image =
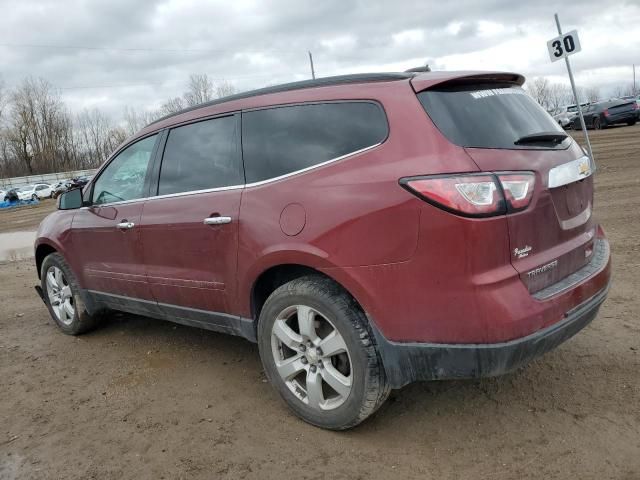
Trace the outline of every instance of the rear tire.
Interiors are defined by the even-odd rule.
[[[372,414],[384,403],[390,392],[382,363],[377,351],[366,317],[353,298],[332,280],[319,276],[305,276],[279,287],[267,299],[260,314],[258,329],[259,350],[267,378],[295,414],[308,423],[331,430],[343,430],[356,426]]]
[[[102,316],[102,312],[91,315],[87,312],[86,307],[80,295],[80,289],[75,276],[62,256],[57,253],[52,253],[45,258],[41,267],[41,286],[46,305],[52,318],[63,332],[70,335],[80,335],[96,327]]]
[[[593,126],[594,130],[601,130],[602,128],[601,122],[599,118],[594,118],[593,121]]]

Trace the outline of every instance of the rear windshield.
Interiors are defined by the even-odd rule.
[[[514,149],[523,148],[566,148],[571,140],[567,139],[557,145],[551,143],[518,145],[513,144],[519,139],[526,136],[543,132],[564,132],[557,122],[534,100],[519,86],[491,84],[432,89],[418,93],[418,97],[425,110],[442,133],[452,142],[460,146],[469,147]]]

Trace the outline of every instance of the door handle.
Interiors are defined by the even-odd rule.
[[[225,216],[217,216],[213,217],[209,217],[204,219],[203,222],[205,225],[217,225],[228,224],[232,221],[231,217]]]
[[[130,222],[126,220],[124,220],[117,224],[117,228],[122,229],[132,229],[135,225],[135,223],[134,222]]]

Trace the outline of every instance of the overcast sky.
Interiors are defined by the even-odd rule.
[[[190,73],[205,73],[215,79],[225,79],[243,90],[310,77],[307,49],[313,52],[317,76],[373,71],[399,71],[428,62],[438,70],[483,69],[518,71],[530,78],[543,75],[554,81],[567,81],[564,62],[550,63],[545,42],[557,34],[552,14],[558,11],[565,31],[578,28],[583,51],[572,58],[579,86],[600,86],[605,95],[616,85],[632,83],[632,63],[640,64],[640,0],[584,0],[568,2],[541,0],[417,0],[411,1],[287,0],[273,1],[109,0],[67,1],[51,0],[0,0],[0,77],[9,88],[26,76],[42,77],[60,89],[65,101],[74,110],[96,106],[119,118],[126,104],[138,109],[156,109],[166,98],[181,94]]]

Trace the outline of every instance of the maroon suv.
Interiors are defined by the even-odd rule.
[[[295,413],[312,424],[333,429],[351,428],[373,413],[394,389],[413,381],[499,375],[522,365],[566,340],[592,321],[607,294],[610,278],[609,245],[593,216],[593,162],[522,89],[522,75],[481,71],[353,75],[301,82],[249,92],[200,105],[154,122],[118,148],[84,189],[67,192],[59,199],[59,210],[42,221],[34,248],[41,293],[53,318],[65,334],[81,334],[94,326],[109,310],[120,310],[241,336],[258,344],[266,375]]]

